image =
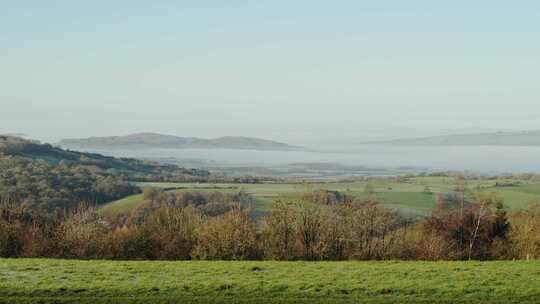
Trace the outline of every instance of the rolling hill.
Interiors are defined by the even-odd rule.
[[[188,169],[173,165],[165,164],[149,161],[130,158],[117,158],[94,153],[89,153],[67,150],[47,144],[43,144],[39,142],[11,136],[0,135],[0,155],[15,157],[25,158],[32,161],[44,161],[53,165],[57,165],[61,163],[70,166],[83,166],[95,168],[97,170],[105,171],[111,174],[127,176],[132,180],[175,180],[182,181],[189,180],[206,180],[210,174],[208,171],[195,169]]]
[[[370,144],[400,145],[401,146],[540,146],[540,131],[523,131],[521,132],[503,132],[487,133],[463,134],[436,136],[399,139],[386,141],[370,142]]]
[[[65,148],[86,149],[133,149],[156,148],[185,149],[193,148],[202,149],[216,149],[220,148],[229,149],[277,150],[296,150],[301,148],[279,142],[264,139],[247,137],[233,136],[229,136],[212,139],[206,139],[191,137],[182,137],[152,133],[137,133],[124,136],[93,137],[77,139],[64,139],[59,142],[58,145]]]
[[[155,162],[128,158],[107,157],[99,154],[70,151],[22,138],[0,135],[0,205],[6,202],[13,203],[17,206],[34,213],[49,216],[59,216],[83,203],[87,203],[96,206],[141,192],[133,181],[149,181],[153,182],[168,181],[194,181],[198,182],[206,181],[213,176],[209,172],[204,170],[182,168],[175,165],[166,165]]]

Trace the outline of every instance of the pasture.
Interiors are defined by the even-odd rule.
[[[278,199],[299,199],[305,194],[321,189],[339,191],[359,199],[366,199],[370,197],[380,201],[389,207],[394,208],[403,213],[415,216],[422,216],[428,214],[436,208],[437,194],[453,193],[457,183],[456,179],[449,177],[414,177],[412,178],[375,178],[368,181],[342,182],[299,183],[295,182],[279,183],[246,184],[202,183],[138,183],[140,187],[150,186],[169,189],[176,188],[168,191],[194,191],[207,192],[216,191],[232,193],[243,191],[253,196],[256,201],[254,208],[257,215],[267,211],[271,203]],[[535,181],[515,179],[502,179],[496,180],[481,179],[466,181],[467,195],[470,196],[477,192],[492,193],[503,199],[507,209],[519,209],[540,202],[540,181]],[[103,214],[113,215],[120,213],[127,213],[143,201],[143,195],[134,195],[105,205],[102,209]],[[372,190],[371,194],[366,191],[367,183]]]
[[[0,303],[322,303],[537,303],[540,296],[540,261],[473,262],[279,262],[187,261],[171,262],[149,261],[92,261],[37,259],[0,259]]]

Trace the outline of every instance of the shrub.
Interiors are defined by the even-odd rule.
[[[60,237],[59,237],[63,250],[62,257],[83,258],[97,257],[101,243],[101,237],[105,229],[94,209],[81,205],[61,224],[59,229]]]
[[[193,252],[193,256],[200,259],[219,260],[232,260],[255,259],[260,256],[257,241],[255,224],[251,218],[248,210],[242,210],[239,205],[235,205],[232,210],[221,216],[209,218],[201,229],[199,235],[199,241]]]
[[[20,226],[10,223],[6,221],[0,220],[0,257],[18,257],[22,255],[24,243],[21,235]]]
[[[264,251],[265,257],[269,259],[286,260],[293,260],[300,256],[299,250],[297,224],[296,226],[297,214],[297,208],[294,204],[286,202],[279,201],[273,204],[270,214],[265,217],[263,229]]]
[[[389,240],[391,236],[391,232],[396,229],[401,225],[399,216],[395,212],[385,208],[375,201],[366,201],[364,202],[356,202],[348,206],[347,215],[350,218],[348,222],[350,234],[350,251],[349,256],[355,259],[383,259],[387,254],[388,248],[390,244]]]
[[[510,221],[512,224],[509,236],[510,244],[510,249],[507,253],[509,258],[526,259],[535,259],[540,258],[540,205],[535,205],[526,210],[518,211],[510,215]]]
[[[203,219],[199,210],[191,206],[184,208],[162,207],[150,215],[145,221],[144,228],[151,235],[153,240],[156,244],[154,256],[160,259],[175,260],[179,259],[184,260],[191,258],[191,253],[197,243],[198,234],[197,231],[201,228]]]

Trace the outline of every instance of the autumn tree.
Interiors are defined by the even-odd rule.
[[[240,260],[257,258],[259,255],[255,224],[250,215],[250,211],[242,209],[239,205],[235,205],[232,210],[222,215],[216,217],[208,218],[204,225],[200,230],[198,235],[198,243],[193,252],[193,256],[200,259],[217,260]]]
[[[155,250],[155,256],[160,259],[173,260],[186,260],[191,258],[191,254],[197,243],[198,231],[201,227],[203,219],[200,211],[191,205],[184,208],[178,208],[170,206],[163,206],[148,216],[145,220],[143,229],[147,230],[156,245]]]
[[[294,203],[282,201],[277,201],[272,206],[270,213],[264,219],[263,235],[265,256],[270,259],[285,260],[293,260],[299,256],[298,235],[296,222],[298,213],[298,208]]]
[[[477,194],[473,201],[468,203],[462,210],[460,206],[458,207],[446,204],[441,204],[437,210],[427,219],[423,225],[426,232],[434,231],[441,237],[452,244],[452,247],[455,252],[455,256],[461,259],[487,259],[491,257],[491,250],[493,245],[496,240],[501,241],[506,240],[509,227],[502,205],[502,200],[491,194]]]
[[[540,258],[540,205],[533,205],[527,209],[514,212],[510,216],[510,221],[512,225],[509,235],[511,246],[509,257],[519,259],[536,259]]]
[[[348,210],[350,219],[349,224],[351,233],[350,237],[351,247],[351,256],[360,259],[380,259],[384,257],[386,250],[390,244],[389,241],[389,233],[399,225],[399,217],[396,213],[385,208],[375,201],[366,201],[362,202],[356,202],[350,205]]]

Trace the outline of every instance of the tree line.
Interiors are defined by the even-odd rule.
[[[148,188],[145,192],[146,202],[125,218],[105,219],[97,210],[87,206],[80,206],[63,217],[51,218],[28,213],[18,204],[4,201],[0,210],[0,257],[50,257],[59,258],[141,260],[311,260],[469,260],[527,259],[540,257],[540,207],[507,213],[500,200],[491,195],[479,195],[471,199],[439,198],[439,208],[428,217],[416,219],[407,218],[375,201],[348,199],[334,192],[327,193],[332,199],[324,198],[323,192],[295,200],[276,201],[266,215],[256,220],[252,217],[249,196],[245,194],[189,193],[173,194]]]

